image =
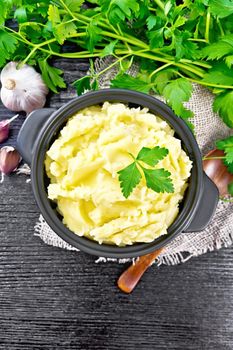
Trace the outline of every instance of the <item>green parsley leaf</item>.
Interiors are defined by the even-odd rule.
[[[197,53],[198,45],[188,40],[191,36],[190,32],[186,31],[180,31],[176,30],[175,33],[173,41],[174,41],[173,44],[175,48],[176,52],[176,57],[179,61],[182,57],[190,58],[188,59],[195,59],[198,55],[198,51]]]
[[[91,90],[91,86],[90,81],[91,77],[89,76],[85,76],[75,81],[73,84],[75,86],[77,93],[79,96],[86,91],[87,91]]]
[[[52,27],[54,35],[60,45],[64,44],[64,41],[71,36],[72,36],[77,33],[76,32],[76,25],[72,22],[66,21],[61,21],[59,9],[55,6],[51,5],[49,7],[48,13],[48,17],[52,24]]]
[[[87,25],[86,31],[87,35],[86,40],[86,46],[88,50],[89,50],[92,54],[96,44],[100,41],[101,41],[102,37],[100,34],[101,32],[100,28],[98,28],[97,24],[97,20],[95,20],[91,22]]]
[[[163,90],[170,80],[174,77],[175,73],[175,70],[173,69],[165,69],[159,72],[154,75],[154,80],[153,82],[157,90],[161,95],[163,94]]]
[[[72,22],[68,23],[61,23],[57,25],[54,29],[54,34],[58,42],[58,43],[62,45],[65,41],[68,38],[76,34],[76,25]]]
[[[155,166],[158,162],[168,155],[168,151],[166,148],[162,148],[158,146],[151,148],[143,147],[138,154],[137,158],[135,159],[140,160],[147,164],[151,166]]]
[[[6,15],[7,17],[8,7],[6,6],[6,2],[3,0],[4,1],[0,1],[0,25],[4,24],[5,23]]]
[[[154,28],[158,22],[158,18],[160,17],[154,15],[150,15],[147,19],[146,22],[148,30],[150,30]]]
[[[64,2],[71,12],[76,13],[80,12],[80,9],[82,5],[84,2],[84,0],[63,0]]]
[[[224,162],[228,168],[228,169],[232,174],[233,172],[233,136],[231,136],[225,139],[221,140],[220,140],[216,142],[216,147],[220,150],[224,151],[225,155],[225,159]]]
[[[99,88],[99,83],[97,79],[93,79],[92,83],[91,84],[91,89],[94,90],[98,90]]]
[[[138,168],[137,169],[137,164],[134,162],[125,168],[119,171],[118,170],[120,185],[121,189],[123,194],[125,198],[128,198],[131,193],[133,190],[139,183],[142,177],[140,172]]]
[[[115,41],[111,41],[108,45],[107,44],[101,53],[101,58],[106,57],[104,56],[112,55],[114,53],[114,49],[118,41],[119,40],[113,40]]]
[[[218,18],[223,18],[228,16],[232,14],[233,12],[233,4],[232,0],[209,0],[208,4],[210,8],[210,12],[214,15],[220,17]]]
[[[157,192],[174,192],[174,188],[170,176],[170,172],[164,169],[147,169],[142,166],[141,161],[151,166],[154,166],[168,154],[168,149],[157,146],[152,149],[145,147],[140,150],[136,158],[131,154],[134,159],[133,163],[118,172],[120,184],[123,194],[127,199],[133,189],[140,181],[142,177],[139,168],[143,171],[146,181],[147,187]]]
[[[14,14],[14,18],[16,18],[18,22],[19,23],[23,23],[27,21],[27,12],[25,7],[20,7],[18,8],[17,8]]]
[[[59,10],[57,6],[49,4],[51,5],[49,5],[48,14],[48,18],[51,22],[53,27],[54,27],[58,24],[59,24],[61,20]]]
[[[227,67],[227,66],[225,63],[221,62],[222,63],[217,63],[204,75],[203,80],[205,82],[223,85],[232,85],[233,87],[233,70]]]
[[[188,101],[191,96],[192,92],[192,85],[187,79],[183,78],[179,78],[175,80],[174,80],[167,84],[163,90],[163,94],[165,97],[167,102],[171,107],[177,115],[185,119],[193,116],[193,112],[189,110],[188,110],[183,106],[183,102]]]
[[[226,124],[228,126],[232,128],[233,128],[233,107],[232,109],[233,103],[233,91],[229,91],[231,92],[225,92],[220,94],[216,96],[214,100],[213,107],[214,112],[218,112],[220,116]]]
[[[183,16],[181,16],[179,15],[175,21],[172,27],[174,29],[184,25],[187,21],[187,18]]]
[[[164,8],[164,12],[166,16],[167,16],[170,11],[171,10],[173,5],[172,6],[172,1],[168,0],[165,4]]]
[[[158,193],[165,193],[163,192],[173,193],[174,189],[171,178],[170,177],[171,173],[168,171],[164,169],[149,169],[143,168],[143,171],[145,176],[147,187]]]
[[[140,13],[140,6],[138,2],[139,1],[133,0],[100,0],[99,2],[101,6],[102,10],[102,12],[106,14],[112,24],[116,25],[115,24],[125,20],[127,18],[131,18],[133,15],[138,16]]]
[[[231,196],[233,196],[233,182],[231,182],[228,186],[228,191]]]
[[[231,68],[233,65],[233,55],[228,55],[230,56],[225,57],[225,61],[227,66],[229,67],[227,68]]]
[[[119,74],[112,80],[111,81],[111,87],[114,88],[121,88],[130,89],[146,93],[148,93],[151,87],[148,83],[135,77],[133,77],[125,73],[123,74]]]
[[[209,45],[203,48],[202,51],[201,55],[203,58],[207,58],[209,60],[213,60],[217,59],[218,60],[223,57],[229,54],[233,53],[233,35],[229,35],[222,38],[219,41]]]
[[[153,49],[161,47],[164,45],[164,35],[163,37],[164,28],[159,28],[161,29],[154,30],[149,32],[148,35],[150,43],[150,48]]]
[[[135,0],[113,0],[110,2],[114,5],[117,5],[125,15],[129,18],[133,13],[137,14],[140,9],[138,2]]]
[[[57,87],[61,88],[65,88],[67,86],[66,85],[62,77],[61,76],[63,73],[63,71],[55,67],[50,66],[46,60],[39,60],[38,62],[42,75],[42,77],[45,83],[53,92],[57,93]]]
[[[11,56],[15,51],[17,47],[17,41],[15,37],[9,33],[3,30],[0,30],[0,53],[1,51],[0,58],[0,66],[2,66],[5,64],[6,60],[10,59]]]

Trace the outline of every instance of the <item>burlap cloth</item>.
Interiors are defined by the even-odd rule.
[[[224,247],[230,246],[233,241],[233,203],[219,201],[215,215],[211,222],[204,231],[192,233],[182,233],[166,246],[166,250],[160,256],[157,261],[158,264],[170,264],[174,265],[186,261],[192,257],[203,254],[208,251],[212,251]],[[203,154],[214,147],[214,141],[218,139],[226,137],[233,134],[233,130],[228,128],[221,120],[217,114],[213,113],[212,108],[213,95],[206,89],[198,85],[193,85],[193,93],[190,101],[185,105],[194,112],[194,117],[192,121],[195,126],[196,139]],[[47,244],[70,250],[78,250],[68,244],[59,237],[51,229],[44,220],[41,215],[38,222],[35,227],[35,235],[40,237]],[[113,67],[100,77],[100,87],[105,88],[109,87],[109,80],[117,73],[117,67]],[[96,72],[103,70],[112,62],[111,57],[104,60],[97,60],[95,63]],[[137,71],[137,66],[133,66],[130,70],[128,74],[135,75]],[[108,261],[113,259],[100,258],[96,262]],[[119,260],[117,262],[124,262],[127,260]]]

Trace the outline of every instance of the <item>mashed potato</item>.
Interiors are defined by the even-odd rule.
[[[46,155],[45,165],[47,174],[51,181],[48,187],[48,197],[57,203],[57,210],[63,217],[63,223],[72,231],[80,236],[85,236],[100,243],[116,244],[120,246],[131,245],[136,242],[151,242],[156,238],[167,233],[167,229],[175,219],[179,211],[179,203],[183,198],[192,165],[191,161],[181,147],[181,141],[173,136],[174,131],[166,122],[152,114],[146,109],[130,108],[123,104],[106,102],[101,106],[93,106],[80,111],[69,119],[66,125],[61,131],[59,136],[51,146]],[[169,154],[154,167],[157,168],[164,168],[170,172],[174,188],[174,193],[157,193],[147,187],[144,178],[127,199],[122,194],[117,172],[132,163],[132,159],[128,152],[136,155],[142,147],[152,148],[156,146],[165,147],[169,150]]]

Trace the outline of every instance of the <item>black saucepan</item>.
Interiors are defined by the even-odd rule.
[[[18,137],[18,149],[24,159],[31,167],[31,175],[32,185],[36,201],[44,218],[50,226],[60,237],[73,246],[85,252],[99,256],[118,258],[137,257],[151,252],[165,245],[182,232],[199,231],[205,228],[213,216],[218,200],[218,191],[215,185],[207,176],[203,171],[201,155],[196,141],[192,133],[183,120],[174,115],[170,108],[162,102],[151,96],[136,91],[117,89],[105,89],[94,92],[90,92],[76,98],[57,110],[51,108],[47,108],[36,110],[29,115],[22,127]],[[148,108],[151,112],[167,121],[175,131],[176,135],[182,142],[182,146],[193,162],[193,166],[188,188],[183,201],[180,205],[180,212],[173,224],[168,228],[168,234],[160,237],[149,243],[139,243],[131,246],[121,247],[104,244],[99,244],[84,237],[80,237],[72,232],[62,223],[62,219],[56,211],[56,205],[47,198],[47,188],[49,181],[45,173],[44,164],[45,154],[51,144],[56,138],[69,117],[78,111],[84,108],[92,105],[101,104],[106,101],[127,103],[130,107],[140,106]]]

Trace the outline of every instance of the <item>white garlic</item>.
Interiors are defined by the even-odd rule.
[[[1,93],[1,99],[3,104],[9,109],[13,111],[24,111],[29,113],[36,109],[43,107],[46,101],[46,94],[48,93],[48,89],[42,79],[41,75],[36,72],[34,68],[30,66],[25,64],[22,68],[17,68],[18,62],[10,62],[3,68],[1,73],[0,78],[2,84]]]

